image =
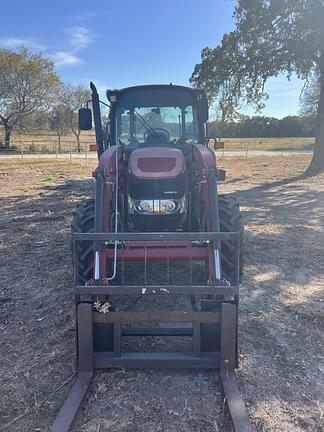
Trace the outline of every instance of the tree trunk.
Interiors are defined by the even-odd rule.
[[[76,139],[77,145],[77,152],[80,153],[81,151],[80,134],[80,130],[73,129],[75,128],[72,125],[72,131]]]
[[[4,147],[7,149],[11,148],[10,147],[11,140],[12,126],[11,126],[6,123],[4,123],[4,133],[5,131],[4,140]]]
[[[321,57],[320,74],[320,95],[318,107],[317,112],[316,135],[313,156],[310,164],[306,171],[306,175],[316,175],[324,171],[324,53]]]
[[[58,131],[57,133],[58,139],[58,151],[60,154],[61,150],[61,135]]]
[[[74,126],[76,125],[74,124],[73,120],[75,119],[73,118],[74,114],[72,110],[71,109],[70,115],[70,119],[71,129],[73,133],[75,136],[77,143],[77,152],[80,153],[81,151],[80,136],[80,132],[81,132],[79,128]]]

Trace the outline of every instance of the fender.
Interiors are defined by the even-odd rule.
[[[99,160],[98,166],[95,172],[96,173],[98,172],[102,174],[105,179],[110,179],[110,177],[116,173],[116,151],[117,153],[117,158],[119,166],[120,173],[124,171],[124,166],[123,162],[124,158],[124,150],[123,146],[113,146],[108,149],[104,151]]]

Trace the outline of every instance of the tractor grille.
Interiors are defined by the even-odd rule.
[[[130,175],[128,178],[128,188],[129,194],[132,199],[159,199],[166,198],[170,199],[175,198],[182,198],[185,194],[186,190],[185,181],[185,175],[179,175],[176,179],[154,180],[140,180]]]

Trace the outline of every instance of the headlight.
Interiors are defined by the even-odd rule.
[[[160,200],[159,204],[159,208],[161,213],[170,213],[174,212],[177,208],[177,203],[173,200]]]
[[[185,195],[182,199],[172,200],[163,200],[165,199],[157,200],[132,200],[129,196],[129,210],[131,214],[159,215],[163,215],[179,213],[183,213],[186,208],[186,200]]]
[[[143,200],[135,202],[134,209],[139,213],[152,214],[154,211],[154,201],[152,200]]]

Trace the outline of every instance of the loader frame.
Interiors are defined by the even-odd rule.
[[[74,252],[77,241],[91,241],[102,244],[117,241],[121,244],[134,242],[142,243],[144,254],[144,264],[150,257],[149,251],[153,241],[159,245],[171,242],[184,242],[203,241],[212,243],[230,240],[236,243],[236,285],[215,284],[195,285],[190,282],[189,286],[171,284],[165,285],[109,285],[103,278],[84,285],[75,284],[77,327],[78,376],[52,426],[52,432],[68,432],[92,382],[95,370],[115,368],[148,368],[171,369],[177,368],[214,369],[219,371],[224,395],[224,401],[235,432],[252,432],[251,427],[239,390],[235,374],[237,363],[237,331],[239,296],[240,240],[240,232],[225,233],[215,232],[193,233],[175,232],[169,233],[76,233],[73,237]],[[92,298],[107,296],[111,299],[116,295],[121,296],[134,295],[145,296],[154,294],[190,296],[196,295],[217,298],[220,306],[219,310],[203,311],[194,308],[189,312],[115,311],[100,313],[94,310]],[[192,337],[192,353],[166,352],[122,352],[122,340],[123,336],[188,336]],[[113,325],[113,347],[111,351],[94,351],[94,325],[100,323],[109,323]],[[220,323],[220,351],[202,351],[201,346],[201,333],[202,325]],[[158,327],[156,323],[168,323],[168,327]],[[75,260],[74,274],[77,275],[77,260]],[[186,323],[183,328],[178,325]],[[131,328],[129,324],[137,324]],[[144,322],[146,326],[140,327]]]

